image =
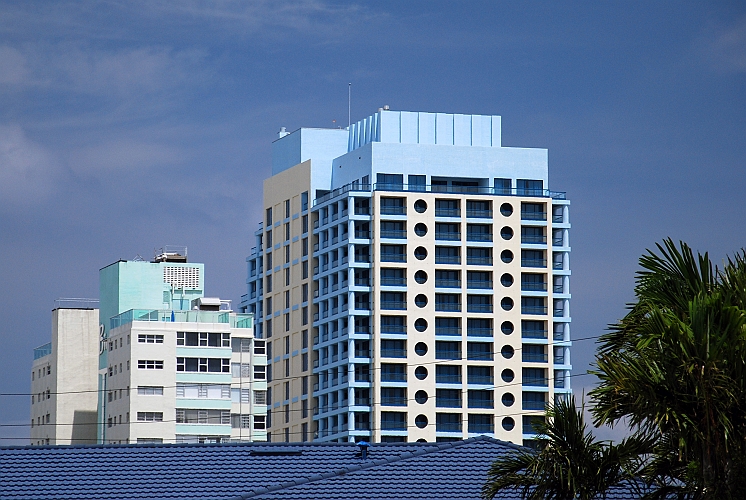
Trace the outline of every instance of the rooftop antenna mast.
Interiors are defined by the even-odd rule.
[[[348,83],[348,131],[351,125],[351,83]]]

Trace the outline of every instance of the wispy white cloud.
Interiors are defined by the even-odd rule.
[[[704,60],[714,69],[725,72],[746,73],[746,16],[744,16],[727,26],[713,26],[698,40],[695,49]]]
[[[13,209],[37,204],[51,193],[58,173],[59,163],[46,149],[29,138],[24,130],[17,124],[0,125],[0,208]]]
[[[113,172],[125,170],[131,172],[142,173],[148,170],[161,168],[184,162],[187,158],[186,150],[169,144],[141,139],[121,139],[114,138],[89,146],[78,147],[72,151],[68,159],[70,169],[78,175],[90,175],[94,177],[107,176]]]

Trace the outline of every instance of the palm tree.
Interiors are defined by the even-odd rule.
[[[502,457],[493,463],[488,472],[488,480],[482,491],[483,498],[492,500],[500,491],[519,492],[524,499],[585,500],[602,497],[610,487],[629,481],[632,485],[642,465],[640,457],[651,444],[636,437],[627,438],[617,445],[595,439],[587,428],[582,412],[577,410],[574,399],[559,401],[547,410],[548,421],[536,424],[540,451],[536,451],[525,448]]]
[[[691,498],[746,498],[745,476],[746,426],[746,255],[743,251],[727,262],[722,270],[714,269],[707,254],[694,256],[693,252],[683,241],[678,247],[669,239],[657,246],[660,255],[650,252],[641,258],[635,293],[637,301],[630,305],[629,313],[601,338],[594,372],[602,383],[589,393],[596,403],[592,410],[595,424],[614,425],[625,417],[631,426],[656,443],[644,473],[649,483],[658,485],[658,495],[674,494]]]

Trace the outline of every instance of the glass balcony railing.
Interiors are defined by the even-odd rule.
[[[467,209],[466,214],[466,218],[492,218],[493,214],[492,210],[469,209]]]
[[[440,208],[436,207],[435,212],[435,217],[461,217],[461,209],[452,209]]]
[[[547,330],[543,329],[539,330],[540,329],[526,329],[521,332],[522,338],[537,339],[547,339]]]
[[[392,349],[381,349],[381,357],[394,358],[407,358],[407,353],[405,349],[390,348]]]
[[[435,236],[435,240],[446,241],[461,241],[461,232],[444,232],[436,231]]]
[[[521,291],[547,291],[547,282],[521,282]]]
[[[521,244],[545,244],[547,240],[546,236],[532,235],[521,235]]]
[[[521,267],[547,268],[547,263],[546,259],[521,259]]]
[[[52,346],[51,342],[34,349],[33,356],[34,354],[34,360],[36,360],[51,354],[52,350]]]
[[[381,310],[406,310],[406,303],[402,301],[381,301]]]
[[[461,422],[447,423],[438,422],[436,425],[436,432],[462,432],[462,427]]]
[[[548,362],[548,358],[547,354],[537,353],[533,353],[524,351],[522,354],[522,362],[539,362],[544,363]]]
[[[435,311],[440,312],[461,312],[461,303],[444,303],[436,301],[435,306]]]
[[[462,408],[462,402],[461,398],[445,398],[438,397],[436,400],[436,407],[441,408]]]
[[[436,254],[435,261],[436,264],[456,264],[456,265],[460,264],[461,260],[459,256],[440,256]]]
[[[475,257],[467,256],[467,265],[493,265],[493,261],[492,257]]]
[[[493,235],[490,233],[467,233],[467,241],[472,242],[493,242]]]
[[[522,406],[522,410],[545,410],[546,403],[542,401],[523,401]],[[531,430],[528,432],[525,431],[526,425],[524,428],[524,433],[535,433],[533,426],[528,426]],[[523,384],[526,385],[531,385],[529,384]]]
[[[400,277],[382,277],[380,280],[380,284],[383,286],[406,286],[407,282],[406,278]]]
[[[547,221],[547,212],[521,211],[521,220],[540,221]]]
[[[436,278],[435,283],[435,288],[461,288],[461,281],[454,279],[440,279]]]
[[[110,323],[110,328],[113,329],[134,321],[165,322],[206,323],[218,323],[229,324],[234,328],[253,328],[253,314],[233,313],[226,311],[179,310],[159,310],[131,309],[111,318]]]
[[[494,382],[494,377],[490,375],[469,375],[467,381],[468,384],[487,385],[492,385]]]
[[[494,432],[494,425],[492,424],[473,423],[469,423],[468,429],[470,433],[485,433],[489,434]]]
[[[542,387],[547,387],[548,383],[546,378],[538,377],[524,377],[523,382],[523,386]],[[543,405],[542,407],[539,409],[543,409]]]
[[[462,384],[462,378],[460,374],[440,374],[436,373],[436,383],[449,384]]]
[[[474,313],[493,313],[493,304],[467,304],[467,312]]]
[[[461,327],[441,327],[435,326],[435,336],[461,336]]]
[[[542,315],[547,315],[547,306],[521,306],[521,314]]]
[[[490,280],[467,280],[467,288],[472,289],[493,289],[493,282]]]
[[[406,215],[406,207],[402,206],[380,206],[380,213],[383,215]]]
[[[392,254],[388,253],[390,254],[381,254],[380,258],[381,262],[406,262],[406,254]]]
[[[381,238],[394,239],[406,239],[407,235],[406,230],[381,230],[380,235]]]
[[[381,382],[406,382],[406,373],[400,372],[381,372]]]
[[[491,328],[472,327],[467,329],[467,336],[476,337],[493,337],[493,329]]]
[[[406,406],[407,402],[406,398],[398,397],[381,397],[381,405],[386,406]]]
[[[381,324],[381,333],[406,335],[406,325],[393,325]]]

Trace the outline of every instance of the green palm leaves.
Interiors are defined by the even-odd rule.
[[[590,393],[596,403],[593,412],[596,424],[614,424],[626,417],[631,425],[656,441],[646,472],[647,479],[661,487],[661,491],[685,495],[694,498],[746,498],[742,484],[746,481],[743,454],[746,449],[746,265],[743,252],[728,261],[722,270],[714,270],[707,254],[694,256],[692,250],[683,242],[678,249],[670,239],[658,246],[660,256],[650,252],[641,258],[636,289],[637,302],[631,305],[629,313],[601,338],[596,363],[601,384]]]
[[[489,499],[505,488],[518,488],[524,498],[582,499],[603,497],[610,486],[629,480],[629,485],[644,480],[648,497],[706,499],[746,499],[746,252],[742,251],[726,262],[722,269],[715,268],[707,255],[695,255],[689,246],[668,239],[641,258],[635,291],[636,301],[629,305],[629,313],[600,338],[594,373],[601,382],[590,394],[595,425],[616,425],[622,420],[637,433],[618,445],[594,441],[574,403],[561,403],[547,412],[550,419],[541,430],[541,452],[526,451],[495,461],[482,494]]]

